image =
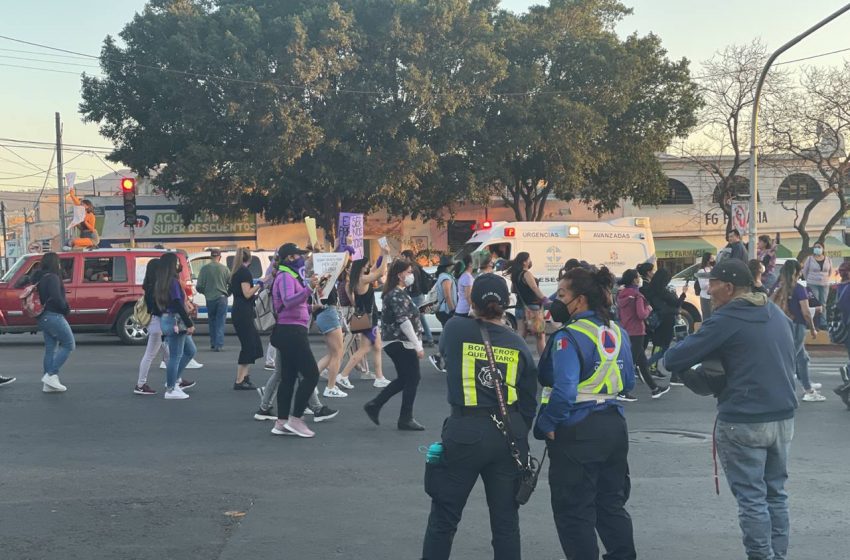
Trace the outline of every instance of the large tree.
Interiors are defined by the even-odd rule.
[[[845,137],[850,134],[850,61],[845,61],[844,66],[832,68],[811,68],[805,71],[799,86],[788,90],[765,116],[767,131],[765,142],[773,151],[790,155],[807,170],[813,170],[825,187],[804,204],[802,211],[796,206],[785,208],[795,213],[794,226],[801,236],[802,244],[798,257],[804,257],[810,254],[813,240],[822,244],[831,231],[844,217],[850,208],[850,156],[845,145]],[[809,220],[815,208],[834,200],[837,204],[832,214],[823,227],[813,232],[809,232]]]
[[[159,167],[155,183],[163,191],[180,199],[185,217],[204,209],[225,217],[245,210],[262,213],[271,220],[292,220],[312,213],[329,232],[339,210],[370,211],[385,207],[391,214],[433,217],[453,201],[465,199],[473,184],[457,134],[469,128],[462,110],[478,100],[502,77],[504,64],[490,47],[497,0],[469,1],[341,0],[337,2],[237,0],[156,0],[121,31],[124,48],[108,37],[102,52],[103,79],[84,77],[81,111],[85,119],[101,124],[101,132],[118,146],[110,158],[143,173]]]
[[[696,86],[690,79],[687,60],[670,61],[656,36],[618,38],[613,26],[630,11],[616,0],[551,0],[548,6],[536,6],[521,17],[503,12],[497,24],[498,45],[508,62],[508,75],[480,108],[483,124],[471,152],[479,184],[493,187],[518,220],[541,220],[550,195],[563,200],[580,199],[601,213],[615,209],[625,197],[639,204],[657,203],[666,191],[666,181],[656,155],[695,124],[695,112],[700,104]]]

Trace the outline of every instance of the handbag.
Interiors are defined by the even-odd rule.
[[[502,387],[504,380],[500,371],[497,367],[489,333],[482,322],[478,320],[479,327],[484,345],[489,369],[494,381],[494,386],[499,406],[499,419],[496,419],[495,415],[491,417],[498,428],[506,438],[511,454],[518,466],[519,472],[519,484],[515,498],[519,505],[524,505],[528,502],[536,487],[541,470],[549,448],[545,450],[541,461],[528,454],[527,461],[523,462],[522,456],[515,439]]]
[[[257,294],[253,302],[255,315],[254,320],[254,324],[258,332],[265,332],[272,328],[276,323],[276,319],[273,308],[273,304],[270,290],[262,289]]]
[[[133,320],[142,327],[148,327],[152,318],[143,295],[134,305],[133,316]]]
[[[360,333],[369,331],[373,328],[371,314],[363,311],[357,310],[349,321],[349,328],[352,333]]]
[[[21,304],[23,313],[30,318],[38,319],[43,314],[43,307],[37,295],[38,295],[37,289],[39,282],[37,282],[27,287],[19,297]]]

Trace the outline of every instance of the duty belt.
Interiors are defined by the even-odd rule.
[[[499,415],[498,407],[472,407],[452,406],[451,417],[464,417],[468,416],[488,418],[495,414]],[[513,405],[507,407],[508,412],[518,412],[518,408]]]

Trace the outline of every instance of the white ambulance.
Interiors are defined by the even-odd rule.
[[[531,271],[538,280],[542,293],[553,294],[557,289],[558,273],[567,261],[573,258],[586,261],[597,266],[606,266],[617,278],[627,269],[634,268],[638,263],[655,260],[655,247],[648,217],[630,217],[597,222],[482,222],[456,258],[481,250],[488,250],[506,260],[510,260],[523,251],[529,253],[532,263]]]

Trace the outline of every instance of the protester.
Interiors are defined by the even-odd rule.
[[[776,248],[771,239],[768,235],[761,235],[758,237],[757,250],[757,259],[764,265],[765,269],[763,279],[766,289],[770,290],[775,284],[778,276],[778,272],[776,268]]]
[[[670,290],[669,285],[672,276],[668,269],[660,269],[653,276],[648,287],[644,293],[653,309],[658,316],[659,320],[658,324],[652,332],[650,337],[653,345],[653,352],[649,362],[651,368],[657,371],[657,363],[672,343],[674,332],[675,322],[682,304],[687,296],[688,286],[684,287],[682,292],[678,297]],[[671,384],[680,385],[677,379],[671,376]]]
[[[151,317],[147,328],[148,332],[147,347],[139,365],[138,380],[133,392],[138,395],[153,395],[157,393],[147,383],[150,367],[160,350],[164,347],[164,360],[168,362],[168,346],[163,343],[163,335],[161,323],[162,310],[156,305],[155,290],[156,275],[160,264],[160,259],[152,259],[147,265],[142,286],[144,294],[144,299],[147,310]]]
[[[220,249],[215,248],[210,250],[211,259],[209,263],[203,266],[199,274],[196,285],[196,290],[204,295],[208,311],[208,320],[210,340],[210,348],[215,352],[220,352],[224,345],[224,331],[228,308],[228,297],[230,290],[230,272],[227,267],[221,263],[221,253]]]
[[[457,304],[455,310],[455,315],[463,317],[468,317],[471,310],[470,299],[471,291],[474,278],[472,274],[472,255],[466,254],[459,261],[455,263],[453,274],[455,278],[457,287]]]
[[[316,434],[303,422],[303,415],[311,395],[317,386],[319,371],[308,338],[308,328],[310,321],[312,291],[317,287],[318,279],[314,276],[307,280],[302,277],[300,271],[304,269],[304,256],[308,252],[289,242],[278,248],[280,272],[275,279],[272,291],[273,305],[277,315],[276,324],[272,333],[272,343],[280,353],[281,369],[281,379],[277,394],[278,408],[278,418],[272,430],[275,435],[294,435],[305,438],[312,438]]]
[[[488,251],[478,251],[473,254],[473,267],[477,269],[477,275],[493,273],[496,271],[492,254]]]
[[[444,329],[450,318],[455,315],[457,303],[457,290],[456,281],[451,269],[453,268],[455,263],[451,257],[447,255],[441,255],[439,263],[436,272],[437,277],[436,282],[437,308],[435,315]],[[439,353],[429,356],[429,360],[438,371],[445,373],[445,362],[442,354],[438,352]]]
[[[440,348],[446,359],[448,392],[451,415],[443,423],[441,459],[426,465],[425,490],[433,500],[424,541],[422,557],[429,560],[448,559],[459,522],[469,495],[480,476],[483,480],[490,516],[494,557],[500,559],[519,559],[521,554],[516,482],[518,468],[505,437],[492,418],[501,415],[493,378],[476,375],[480,371],[489,371],[488,359],[484,357],[482,327],[488,333],[501,378],[500,382],[516,444],[525,462],[528,451],[527,434],[536,410],[537,372],[533,357],[524,341],[503,324],[505,310],[510,304],[510,294],[505,280],[496,274],[483,273],[472,283],[471,302],[476,319],[455,318],[448,322],[440,338]],[[469,355],[473,347],[476,355]],[[467,434],[474,434],[472,442]]]
[[[671,386],[660,387],[655,381],[650,373],[643,342],[646,335],[646,320],[650,315],[652,308],[643,294],[639,292],[642,282],[637,270],[631,269],[624,272],[620,282],[623,287],[617,294],[617,305],[619,316],[619,321],[622,327],[628,334],[630,342],[632,359],[646,385],[650,388],[652,398],[657,399],[669,391]],[[638,399],[628,392],[623,392],[618,395],[618,399],[632,402]]]
[[[162,311],[161,325],[164,341],[168,346],[168,355],[165,399],[188,399],[189,395],[185,393],[179,382],[182,373],[196,352],[196,347],[192,338],[195,328],[187,310],[186,295],[178,279],[178,275],[181,269],[176,253],[169,252],[162,255],[155,272],[154,293],[154,302],[157,308]]]
[[[842,321],[845,329],[850,329],[850,262],[845,261],[839,266],[838,271],[841,281],[836,288],[835,302],[834,305],[839,315],[838,320]],[[842,399],[846,406],[850,409],[850,360],[848,364],[841,366],[840,372],[843,383],[833,391]],[[844,340],[844,344],[850,359],[850,334]]]
[[[738,503],[738,515],[747,557],[753,559],[787,559],[789,536],[788,496],[784,487],[788,477],[787,460],[794,429],[794,417],[797,401],[794,390],[795,348],[790,323],[781,310],[762,293],[750,293],[753,279],[746,265],[735,258],[718,262],[711,272],[709,283],[715,311],[702,327],[664,355],[666,369],[681,373],[690,386],[694,386],[692,378],[702,379],[718,399],[715,438],[718,453],[730,488]],[[699,371],[690,373],[688,368],[710,360],[719,360],[723,373],[713,381]],[[794,277],[786,274],[786,280]]]
[[[339,301],[338,288],[334,286],[326,299],[320,300],[320,308],[315,315],[315,324],[324,337],[329,352],[319,360],[318,367],[320,371],[327,370],[327,384],[322,395],[329,398],[340,398],[347,397],[347,393],[338,388],[337,384],[348,389],[353,389],[354,387],[347,377],[338,376],[341,367],[344,351],[344,338],[342,325],[338,308]],[[348,252],[342,251],[345,256],[347,266],[348,258]]]
[[[519,335],[525,339],[529,334],[536,339],[536,346],[541,355],[545,347],[545,322],[543,304],[547,298],[540,290],[536,279],[531,271],[532,263],[528,252],[519,252],[513,261],[508,264],[504,274],[511,278],[511,289],[517,296],[516,315]]]
[[[360,341],[366,340],[351,357],[340,375],[347,379],[352,371],[366,356],[372,349],[375,365],[375,379],[373,386],[379,388],[383,388],[389,385],[390,381],[385,378],[382,367],[382,350],[381,333],[377,326],[377,316],[375,308],[374,291],[374,283],[384,276],[387,270],[388,249],[383,249],[384,254],[379,257],[374,269],[371,268],[368,259],[360,259],[353,262],[351,267],[349,288],[353,296],[356,312],[365,313],[371,318],[371,328],[367,331],[361,333]]]
[[[397,377],[372,400],[364,405],[364,409],[371,420],[378,426],[380,409],[396,394],[402,391],[402,402],[397,426],[399,430],[410,431],[421,431],[426,429],[413,418],[413,406],[421,375],[419,360],[425,356],[420,336],[422,330],[419,310],[404,289],[415,281],[410,263],[404,259],[397,259],[391,264],[383,289],[381,327],[381,337],[383,341],[383,348],[391,359],[397,372]]]
[[[763,281],[763,276],[765,272],[765,265],[758,259],[751,259],[748,263],[748,268],[753,278],[753,286],[752,291],[756,293],[761,293],[769,295],[769,291]]]
[[[407,290],[417,308],[421,307],[424,303],[425,299],[434,283],[430,276],[418,263],[412,250],[406,250],[401,253],[401,256],[409,261],[413,268],[415,282]],[[434,342],[433,335],[426,321],[422,320],[423,334],[423,347],[434,347]]]
[[[254,286],[252,273],[248,267],[251,262],[251,251],[246,248],[238,248],[234,259],[230,277],[230,290],[233,295],[233,307],[231,315],[231,319],[241,347],[238,359],[237,375],[233,386],[234,390],[254,390],[255,386],[251,382],[249,373],[250,365],[265,355],[260,337],[254,322],[255,315],[254,300],[257,293],[265,287],[262,279]]]
[[[812,254],[804,262],[802,269],[802,276],[806,282],[806,287],[825,309],[830,284],[835,272],[832,261],[825,254],[823,243],[817,242],[813,245]],[[815,319],[818,327],[822,329],[826,329],[826,321],[824,313],[818,313]]]
[[[96,217],[94,213],[94,207],[91,201],[87,199],[81,199],[77,196],[73,187],[69,191],[69,196],[72,202],[76,206],[81,206],[85,208],[85,215],[83,221],[76,225],[79,237],[71,241],[72,247],[80,249],[97,248],[99,241],[99,237],[96,228]]]
[[[636,559],[631,518],[625,508],[630,492],[628,457],[628,430],[622,406],[616,397],[619,392],[633,390],[635,379],[629,338],[610,317],[613,277],[606,267],[593,271],[578,267],[569,271],[559,283],[558,298],[549,309],[554,321],[564,324],[553,336],[540,359],[539,379],[544,388],[541,407],[535,424],[534,437],[546,440],[550,458],[549,481],[554,519],[564,554],[571,560],[599,560],[598,538],[603,542],[607,558]]]
[[[772,299],[793,322],[792,329],[793,338],[796,355],[796,374],[804,390],[802,400],[808,402],[821,402],[827,399],[817,391],[821,384],[811,384],[809,377],[809,366],[810,358],[805,346],[806,330],[809,330],[813,339],[817,337],[817,330],[808,304],[809,298],[806,289],[799,282],[801,274],[801,267],[798,261],[792,259],[785,262],[781,268],[777,288],[773,295]]]
[[[42,391],[46,393],[65,392],[68,388],[60,382],[59,375],[61,368],[75,349],[75,340],[69,324],[66,318],[70,311],[65,292],[60,260],[56,252],[48,252],[41,258],[41,266],[32,279],[32,283],[36,285],[43,312],[38,318],[38,327],[42,332],[45,344],[43,363]]]
[[[702,319],[704,321],[710,317],[712,311],[711,298],[708,287],[709,283],[708,276],[712,268],[716,263],[713,254],[709,253],[704,253],[702,259],[700,267],[698,270],[694,285],[696,293],[700,298],[700,303]]]
[[[270,262],[261,280],[264,286],[271,286],[278,272],[278,264],[277,255],[276,253],[270,257]],[[276,371],[276,359],[277,351],[269,340],[266,348],[264,369],[268,371]]]
[[[741,235],[738,229],[732,229],[726,234],[727,246],[721,252],[723,258],[734,258],[739,260],[746,264],[748,259],[747,252],[747,248],[741,240]],[[718,257],[718,261],[722,260],[720,254]]]
[[[648,287],[651,280],[655,273],[655,265],[650,262],[644,262],[636,265],[636,270],[641,277],[642,281],[642,291],[645,291]]]

